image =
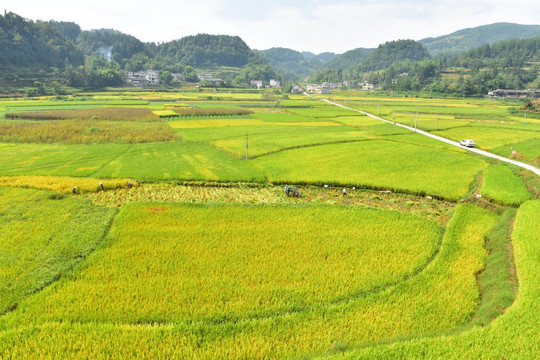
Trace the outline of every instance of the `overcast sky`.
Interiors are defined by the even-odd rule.
[[[65,0],[2,0],[0,7],[31,20],[71,21],[80,25],[83,30],[110,28],[132,35],[145,42],[164,42],[199,33],[238,35],[252,48],[262,50],[274,47],[284,47],[317,53],[329,51],[339,53],[359,47],[373,48],[384,42],[401,39],[420,39],[448,34],[461,29],[499,22],[509,22],[523,24],[540,24],[540,0],[440,0],[427,1],[415,0],[366,0],[362,1],[344,0],[269,0],[265,1],[245,0],[154,0],[150,1],[130,0],[91,0],[87,1]]]

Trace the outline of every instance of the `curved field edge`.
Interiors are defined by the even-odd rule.
[[[439,250],[443,229],[434,221],[399,212],[343,206],[315,205],[284,205],[150,204],[140,203],[125,206],[112,227],[106,246],[94,254],[83,271],[50,291],[41,299],[26,306],[43,309],[44,315],[38,309],[36,317],[46,320],[101,321],[136,323],[194,323],[221,324],[288,315],[299,312],[312,312],[322,307],[344,303],[379,292],[420,272],[431,262]],[[157,298],[150,288],[165,295]],[[101,309],[98,314],[94,310],[95,305]],[[96,297],[96,287],[102,295]]]
[[[70,273],[85,260],[104,239],[118,210],[95,205],[91,201],[47,191],[27,189],[19,189],[0,187],[0,314],[14,311],[24,299],[39,292]]]
[[[335,184],[371,188],[386,189],[396,192],[403,192],[424,195],[428,194],[455,201],[467,193],[469,185],[474,179],[475,174],[487,165],[484,161],[468,155],[436,148],[426,148],[422,146],[384,140],[374,140],[366,142],[345,143],[337,145],[322,145],[314,147],[289,150],[251,160],[254,164],[265,171],[270,182],[275,183]]]
[[[0,334],[0,355],[10,358],[20,358],[31,354],[35,358],[72,357],[105,357],[113,359],[145,357],[164,358],[280,358],[325,352],[342,342],[349,344],[368,344],[386,339],[452,328],[467,322],[476,310],[479,296],[476,284],[476,273],[481,270],[486,254],[483,244],[483,239],[496,222],[496,216],[491,212],[463,203],[457,209],[448,226],[439,255],[423,272],[414,277],[380,293],[343,304],[334,305],[303,314],[293,314],[271,319],[263,319],[221,324],[184,323],[174,324],[122,324],[91,322],[87,323],[46,321],[38,323],[31,307],[26,309],[27,315],[12,313],[11,329]]]
[[[469,331],[460,334],[430,338],[417,339],[390,344],[365,348],[333,355],[324,358],[339,359],[423,359],[427,358],[462,359],[531,359],[536,358],[540,352],[540,312],[538,300],[540,296],[540,284],[537,280],[540,269],[540,200],[533,200],[525,203],[519,208],[512,235],[516,265],[520,286],[517,298],[513,305],[501,316],[485,327],[476,327]]]

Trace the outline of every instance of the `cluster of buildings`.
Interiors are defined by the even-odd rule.
[[[325,82],[321,84],[312,84],[294,85],[290,93],[301,93],[305,91],[310,94],[329,94],[331,90],[339,89],[343,87],[352,88],[361,88],[361,90],[369,91],[374,90],[375,86],[367,82],[359,83],[347,80],[340,83],[333,83]],[[159,86],[159,74],[157,70],[144,70],[135,72],[129,71],[125,71],[126,83],[133,86]],[[259,89],[264,88],[281,88],[281,83],[279,80],[271,79],[266,86],[263,80],[251,80],[250,85],[255,88]],[[202,83],[210,83],[219,86],[224,84],[223,80],[219,78],[215,78],[212,74],[197,74],[198,81]],[[184,81],[184,75],[180,73],[172,73],[173,81]],[[490,97],[496,97],[501,96],[500,90],[490,91]],[[540,96],[538,93],[536,97]],[[516,91],[511,90],[515,93]]]
[[[330,83],[326,82],[321,84],[305,84],[305,89],[308,94],[329,94],[331,90],[337,89],[343,87],[353,88],[358,86],[362,90],[367,91],[371,91],[375,89],[375,86],[371,83],[365,82],[358,84],[353,81],[345,81],[342,83]]]
[[[281,85],[280,81],[274,79],[270,79],[270,80],[267,86],[265,87],[270,88],[277,88],[281,87]],[[259,89],[263,88],[264,84],[263,85],[263,80],[251,80],[251,83],[250,81],[251,86],[256,88]]]
[[[217,86],[224,84],[224,82],[222,79],[218,78],[214,78],[213,75],[209,74],[197,74],[197,77],[200,83],[201,82],[210,83]]]
[[[531,89],[525,90],[520,90],[500,89],[494,90],[490,89],[488,93],[488,98],[511,98],[515,99],[524,98],[540,98],[540,90],[535,90]]]
[[[159,74],[157,70],[144,70],[142,71],[138,71],[134,72],[130,71],[126,71],[124,72],[126,79],[126,83],[130,85],[137,86],[144,86],[148,85],[151,86],[155,86],[159,85]],[[177,73],[172,73],[173,81],[180,81],[184,78],[183,74]]]
[[[159,80],[158,71],[152,70],[146,70],[142,71],[138,71],[134,72],[130,71],[125,71],[126,83],[134,86],[153,85],[159,85]]]

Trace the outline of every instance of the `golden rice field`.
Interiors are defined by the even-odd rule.
[[[134,179],[102,179],[82,178],[47,176],[11,176],[9,177],[0,177],[0,186],[5,187],[12,187],[29,188],[49,190],[65,194],[73,193],[75,187],[75,194],[102,192],[101,184],[105,191],[116,189],[127,189],[129,181],[136,187],[139,185]]]
[[[455,327],[466,322],[473,312],[479,298],[475,277],[486,255],[481,239],[492,228],[496,215],[467,204],[458,207],[441,242],[441,228],[435,222],[392,211],[328,206],[240,206],[143,204],[126,206],[115,222],[103,247],[93,253],[84,269],[23,302],[2,320],[1,351],[8,349],[14,354],[22,354],[29,349],[37,350],[36,356],[48,357],[52,348],[64,355],[71,354],[101,356],[108,346],[125,343],[113,358],[129,357],[134,352],[157,356],[213,358],[217,356],[282,358],[308,352],[330,351],[338,340],[349,344],[370,342],[404,335]],[[78,350],[74,353],[48,334],[52,331],[61,335]],[[26,331],[37,326],[40,330],[33,336]],[[25,351],[15,344],[25,343]]]
[[[260,91],[187,89],[182,92],[130,91],[79,94],[62,101],[53,98],[0,100],[0,306],[0,359],[286,359],[321,358],[364,359],[414,358],[531,359],[540,353],[537,290],[540,211],[534,176],[372,118],[301,95],[280,96],[272,92]],[[342,91],[331,94],[332,100],[408,125],[418,112],[418,127],[452,139],[473,138],[479,147],[493,151],[534,163],[539,156],[540,117],[530,113],[527,124],[520,115],[520,103],[474,99],[399,98],[377,93]],[[285,195],[284,184],[302,192],[300,197]],[[170,138],[155,138],[161,132]]]
[[[538,307],[538,298],[540,291],[538,276],[540,268],[540,201],[536,200],[523,204],[518,213],[514,226],[515,230],[512,236],[517,268],[520,278],[520,290],[514,303],[503,315],[485,327],[476,327],[468,331],[458,334],[414,339],[356,349],[350,352],[326,356],[322,358],[341,359],[383,359],[396,358],[419,359],[434,358],[443,359],[535,359],[540,351],[540,344],[538,340],[540,321]]]

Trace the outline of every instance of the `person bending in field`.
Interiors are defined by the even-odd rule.
[[[285,189],[285,193],[287,196],[288,197],[290,196],[290,192],[291,190],[289,186],[287,185],[286,184],[284,191]]]
[[[347,189],[345,186],[343,189],[343,196],[347,196]]]

